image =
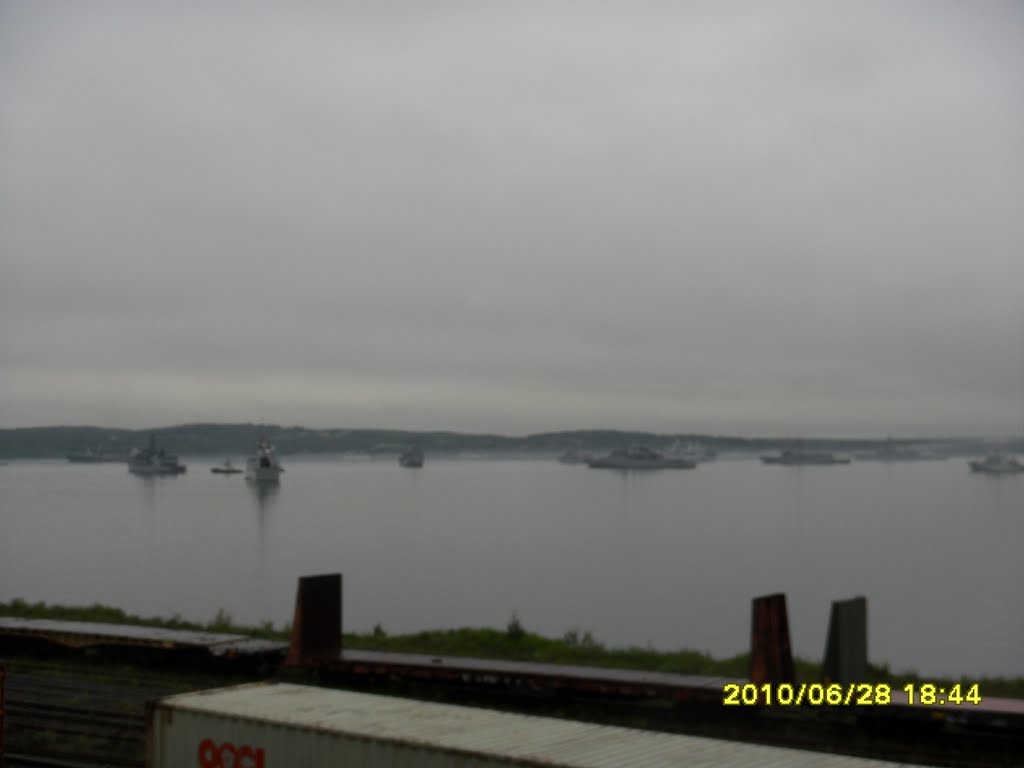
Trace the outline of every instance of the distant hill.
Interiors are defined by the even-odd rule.
[[[676,440],[700,442],[719,451],[767,451],[784,446],[789,440],[785,438],[750,438],[693,434],[637,432],[609,430],[582,430],[541,433],[524,436],[461,433],[446,431],[414,431],[346,428],[316,429],[294,426],[201,423],[141,430],[128,430],[89,426],[73,426],[0,429],[0,459],[31,458],[64,458],[68,453],[100,449],[113,454],[125,454],[132,448],[145,446],[150,434],[156,435],[157,444],[174,453],[192,455],[236,456],[250,453],[262,431],[283,455],[354,452],[365,453],[397,453],[403,445],[417,444],[427,453],[462,453],[509,454],[538,453],[556,455],[568,447],[576,445],[597,453],[634,442],[664,448]],[[869,449],[882,445],[882,440],[804,440],[805,446],[833,450]],[[914,441],[954,448],[959,452],[985,452],[989,446],[981,440]],[[1024,451],[1024,439],[1004,445],[1007,450]]]
[[[250,452],[261,434],[265,434],[281,454],[358,452],[363,453],[397,453],[404,445],[417,444],[427,453],[513,453],[534,452],[557,453],[574,444],[581,444],[589,449],[614,447],[625,443],[638,442],[660,445],[670,443],[675,436],[661,436],[643,432],[585,431],[558,432],[519,437],[490,434],[471,434],[446,431],[415,431],[347,428],[313,429],[297,426],[204,423],[140,430],[113,429],[91,426],[0,429],[0,458],[63,458],[66,454],[91,449],[121,455],[132,448],[144,446],[151,434],[155,435],[158,444],[173,453],[199,455],[238,455]]]

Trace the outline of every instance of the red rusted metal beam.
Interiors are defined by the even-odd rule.
[[[785,594],[779,593],[753,599],[752,617],[750,680],[756,684],[770,683],[774,684],[795,682],[795,674],[789,636]]]
[[[5,717],[5,685],[6,671],[5,664],[0,661],[0,768],[5,765],[5,756],[4,740],[6,722]]]
[[[290,646],[286,661],[289,666],[310,665],[337,660],[341,650],[342,620],[342,574],[335,574],[301,577],[298,586]]]

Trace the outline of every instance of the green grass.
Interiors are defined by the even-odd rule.
[[[706,653],[690,650],[662,651],[642,647],[610,648],[594,639],[591,633],[571,630],[560,639],[547,638],[526,630],[514,614],[505,630],[486,628],[464,628],[426,631],[403,635],[389,635],[378,625],[372,632],[344,634],[343,645],[347,648],[433,655],[463,656],[573,665],[645,670],[682,674],[748,678],[750,658],[747,653],[716,660]],[[96,604],[84,608],[32,603],[16,599],[8,603],[0,603],[0,615],[23,617],[151,626],[164,628],[237,633],[273,640],[288,641],[290,627],[275,628],[269,621],[256,628],[236,625],[228,612],[222,609],[207,623],[187,622],[177,615],[169,619],[132,616],[120,609]],[[897,689],[908,683],[933,683],[947,688],[957,683],[968,686],[978,683],[983,696],[1024,698],[1024,677],[940,679],[923,677],[912,671],[893,673],[887,665],[869,665],[868,682],[887,682]],[[794,663],[797,682],[814,682],[822,679],[822,666],[818,662],[797,658]]]

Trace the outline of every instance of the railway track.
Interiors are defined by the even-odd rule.
[[[34,673],[8,671],[6,677],[6,730],[5,747],[7,768],[38,766],[54,768],[94,768],[99,765],[114,768],[132,768],[144,765],[145,707],[148,700],[181,689],[156,685],[134,685],[133,681],[111,682]]]

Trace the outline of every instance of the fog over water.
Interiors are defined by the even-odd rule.
[[[783,436],[1021,434],[1024,411],[1024,4],[1011,1],[597,3],[141,3],[7,0],[0,13],[0,426],[92,424],[138,428],[201,421],[527,432],[593,427]]]

